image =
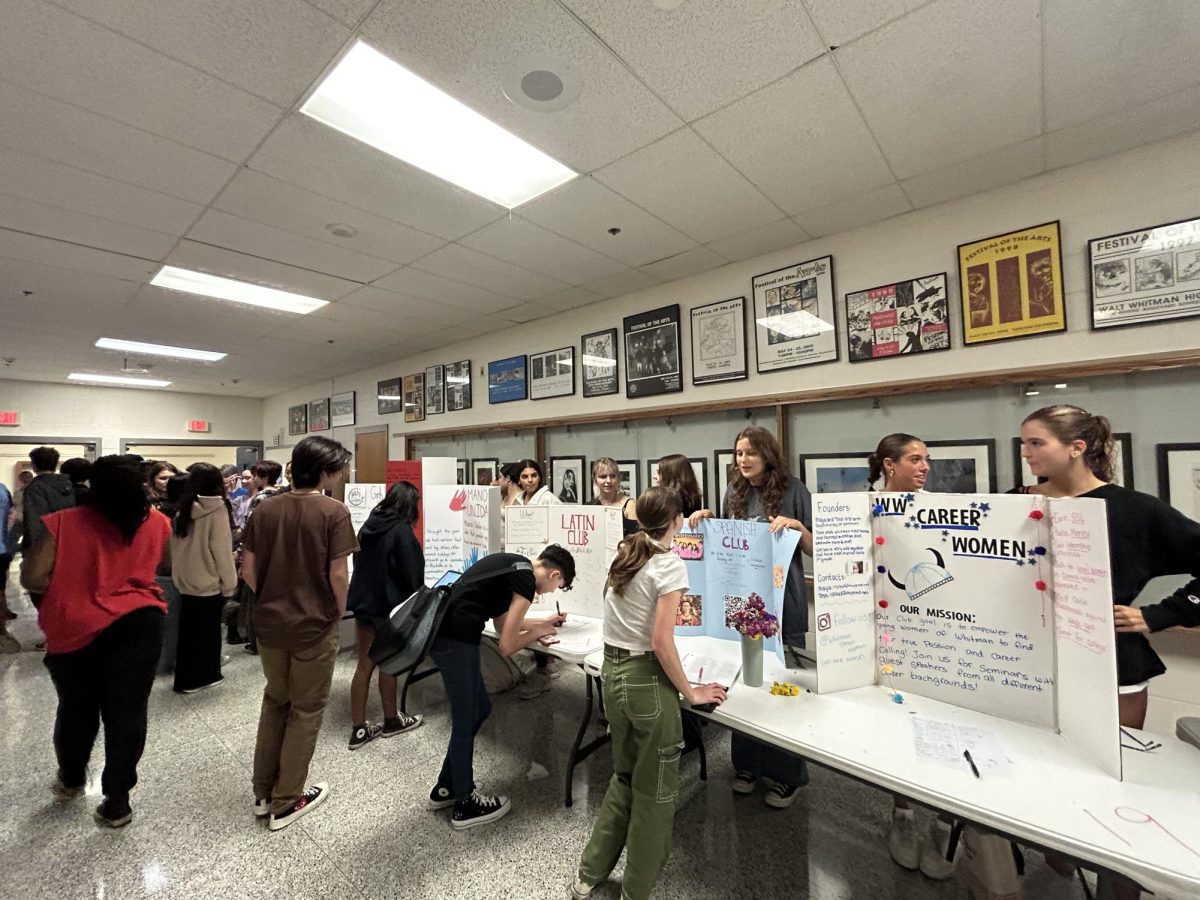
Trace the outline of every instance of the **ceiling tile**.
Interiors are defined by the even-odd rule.
[[[59,240],[4,230],[0,230],[0,257],[53,267],[126,280],[139,283],[147,281],[158,268],[158,264],[118,253],[95,249]]]
[[[358,287],[354,282],[301,268],[185,239],[166,259],[166,264],[236,279],[330,301],[345,295]]]
[[[64,103],[0,82],[0,120],[6,124],[0,131],[0,145],[187,200],[207,204],[238,169],[235,164]]]
[[[624,264],[544,229],[514,214],[499,220],[464,238],[459,242],[472,248],[528,269],[548,275],[568,284],[577,285],[626,268]]]
[[[411,267],[403,267],[375,282],[372,286],[440,304],[444,304],[468,310],[478,314],[489,314],[513,306],[514,297],[498,294],[475,286]]]
[[[0,31],[0,79],[70,103],[233,161],[242,161],[271,129],[283,111],[278,107],[88,21],[37,0],[6,0],[5,28]]]
[[[761,255],[799,244],[810,238],[803,229],[790,219],[782,220],[752,229],[746,232],[713,242],[707,246],[732,262]]]
[[[562,6],[553,0],[461,0],[455,3],[414,3],[409,0],[383,0],[361,27],[365,37],[388,55],[467,105],[577,171],[588,172],[666,134],[683,123]],[[543,58],[542,66],[578,77],[582,86],[578,100],[558,112],[534,111],[509,100],[504,93],[505,74],[533,53]]]
[[[743,0],[734,4],[725,0],[694,0],[669,10],[638,0],[564,0],[663,100],[688,122],[756,90],[823,53],[825,49],[801,0]]]
[[[1038,137],[976,158],[906,180],[901,183],[905,193],[916,208],[929,206],[988,190],[1039,174],[1045,169],[1043,138]]]
[[[84,272],[8,258],[0,258],[0,301],[18,301],[34,312],[42,300],[85,306],[97,304],[115,304],[118,309],[138,292],[139,282],[103,276],[92,272]],[[33,291],[33,298],[22,299],[24,291]],[[5,307],[4,316],[21,307]]]
[[[789,214],[822,206],[894,182],[892,174],[830,59],[824,57],[693,125],[697,132],[768,197]]]
[[[134,227],[74,211],[56,207],[21,198],[0,194],[0,228],[8,228],[98,249],[112,251],[150,260],[160,259],[167,254],[177,241],[177,237]]]
[[[592,249],[632,266],[637,266],[678,253],[696,246],[696,242],[592,178],[584,177],[571,182],[521,208],[520,215]],[[612,227],[620,228],[620,233],[614,236],[607,232]]]
[[[912,206],[899,185],[893,184],[858,197],[841,201],[824,208],[805,212],[794,217],[796,223],[814,238],[835,234],[888,218],[911,210]]]
[[[310,318],[327,319],[354,328],[391,333],[393,337],[416,338],[425,336],[441,330],[446,322],[417,318],[408,311],[397,308],[387,313],[347,302],[349,298],[343,298],[311,314]],[[410,298],[404,298],[410,306],[415,301]]]
[[[196,345],[228,351],[261,344],[264,337],[274,334],[298,317],[293,315],[231,302],[200,297],[146,285],[106,326],[117,338],[144,334],[149,330],[161,339],[163,335],[184,336]],[[268,341],[258,349],[263,361],[279,364],[294,357],[291,352],[276,352]]]
[[[535,303],[524,303],[506,310],[498,311],[494,318],[506,321],[510,323],[523,324],[555,314],[554,310]]]
[[[642,271],[665,282],[685,277],[710,270],[726,264],[727,260],[718,253],[707,247],[698,247],[643,267]]]
[[[1045,0],[1045,105],[1047,130],[1055,130],[1151,100],[1200,82],[1195,51],[1200,47],[1200,18],[1195,0],[1159,0],[1150,6],[1119,0]]]
[[[602,299],[602,295],[586,288],[580,287],[574,287],[538,298],[538,304],[555,311],[562,311],[588,305]]]
[[[212,205],[217,208],[244,218],[270,225],[342,248],[403,264],[431,252],[444,244],[445,240],[391,220],[339,202],[249,169],[242,169]],[[358,233],[348,239],[333,236],[326,226],[335,224],[351,225]]]
[[[640,269],[633,269],[603,277],[584,286],[587,290],[604,298],[611,298],[633,293],[661,283],[660,280]]]
[[[52,0],[57,5],[114,30],[156,50],[285,108],[295,103],[350,37],[350,30],[302,0],[191,0],[185,3],[164,3],[159,0],[108,0],[102,4],[87,0]]]
[[[844,0],[805,0],[813,21],[829,46],[840,47],[930,2],[930,0],[871,0],[867,2],[848,2]]]
[[[355,26],[376,4],[378,0],[309,0],[312,5],[333,16],[345,24]]]
[[[468,233],[505,214],[500,208],[298,113],[282,122],[249,161],[248,167],[347,204],[451,240]]]
[[[685,128],[598,171],[597,179],[701,243],[712,241],[779,219],[780,211],[745,178],[690,129]]]
[[[343,308],[353,308],[375,317],[384,317],[395,326],[408,331],[410,324],[420,323],[423,334],[425,325],[432,325],[439,328],[467,321],[477,314],[470,310],[448,304],[417,298],[371,286],[365,286],[343,298],[333,305]]]
[[[359,253],[216,210],[209,210],[188,233],[188,239],[359,282],[368,282],[396,269],[395,263]]]
[[[413,267],[426,272],[461,281],[517,299],[532,300],[566,287],[563,282],[519,267],[457,244],[450,244],[415,262]]]
[[[835,55],[845,81],[897,177],[906,179],[1038,135],[1041,130],[1041,73],[1040,0],[980,4],[971,0],[945,0],[925,7],[838,50]]]
[[[1046,134],[1047,168],[1054,168],[1101,157],[1194,130],[1200,122],[1200,87],[1193,87],[1164,97],[1138,104],[1134,107]]]

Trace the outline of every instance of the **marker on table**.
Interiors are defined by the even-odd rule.
[[[979,770],[974,762],[969,750],[964,750],[963,755],[969,765],[971,770],[976,778],[980,778],[981,776]]]

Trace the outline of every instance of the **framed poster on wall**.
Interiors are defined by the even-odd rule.
[[[745,330],[745,296],[693,307],[690,311],[691,337],[692,381],[694,385],[744,379],[748,378]]]
[[[377,415],[384,415],[403,412],[402,380],[398,377],[377,382]]]
[[[582,396],[586,398],[614,394],[619,391],[619,373],[617,347],[617,328],[612,328],[583,335],[581,339],[581,361],[583,368]]]
[[[616,460],[618,466],[620,486],[622,492],[636,500],[637,496],[641,493],[640,462],[636,460]]]
[[[354,426],[356,419],[356,391],[350,391],[333,395],[331,402],[331,425],[335,427]]]
[[[887,357],[950,349],[946,273],[940,273],[850,293],[845,296],[845,318],[848,336],[848,358],[851,363]]]
[[[573,395],[575,391],[575,369],[574,346],[532,354],[530,358],[530,398],[536,400]]]
[[[309,402],[309,430],[313,432],[327,431],[330,427],[330,398],[324,398]]]
[[[403,387],[404,419],[407,423],[425,421],[425,405],[424,372],[403,377]]]
[[[289,427],[289,435],[293,436],[307,434],[308,426],[308,406],[304,403],[289,407],[288,419]]]
[[[997,493],[997,485],[995,451],[996,443],[994,439],[966,439],[962,440],[931,440],[925,442],[930,451],[930,468],[925,487],[926,491],[938,493]]]
[[[1128,488],[1133,489],[1134,485],[1132,443],[1132,434],[1127,433],[1114,433],[1112,451],[1113,475],[1111,483]],[[1021,453],[1021,439],[1015,436],[1012,440],[1013,463],[1016,476],[1016,486],[1031,486],[1045,480],[1034,475]]]
[[[1160,498],[1193,520],[1200,520],[1200,443],[1165,443],[1156,445],[1156,456]]]
[[[687,458],[701,494],[701,508],[711,508],[708,501],[707,468],[707,460],[703,458]],[[659,486],[658,459],[646,460],[647,480],[647,487]]]
[[[1059,222],[1054,221],[959,245],[958,250],[962,304],[963,341],[968,345],[1066,330]]]
[[[838,360],[839,351],[837,338],[832,256],[825,256],[756,276],[752,280],[757,372],[761,373]]]
[[[462,360],[445,365],[445,382],[446,410],[451,411],[458,411],[470,409],[472,405],[471,374],[471,360]]]
[[[458,458],[456,461],[456,485],[466,485],[468,477],[470,462],[466,459]]]
[[[498,458],[476,458],[471,461],[471,472],[472,484],[480,486],[491,485],[496,478],[499,465]]]
[[[585,502],[586,468],[585,458],[581,456],[558,456],[550,458],[550,487],[553,494],[564,504],[580,504]]]
[[[623,318],[626,364],[626,394],[628,398],[658,395],[682,391],[680,333],[680,305],[674,304]]]
[[[1088,242],[1091,301],[1092,329],[1100,329],[1138,324],[1146,324],[1200,315],[1200,217],[1093,239]]]
[[[820,453],[800,455],[798,472],[801,479],[812,493],[858,492],[870,490],[868,458],[872,451],[865,451],[861,453]]]
[[[434,365],[425,369],[424,375],[425,379],[426,415],[440,414],[444,412],[445,394],[445,365]]]
[[[522,355],[494,361],[488,362],[488,404],[496,404],[527,399],[527,357]]]
[[[716,492],[713,501],[715,505],[711,508],[717,513],[719,517],[723,517],[724,512],[723,505],[726,491],[735,464],[735,452],[731,449],[714,451],[714,472]]]

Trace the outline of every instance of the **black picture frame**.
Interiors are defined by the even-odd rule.
[[[574,345],[551,350],[529,354],[529,398],[534,401],[566,396],[573,396],[576,388],[576,363]]]
[[[348,391],[332,395],[330,403],[330,423],[333,428],[354,426],[356,422],[356,391]]]
[[[641,464],[639,459],[626,459],[624,460],[616,460],[622,483],[628,483],[630,489],[624,491],[635,500],[641,494]]]
[[[859,453],[852,452],[809,453],[799,454],[797,474],[813,494],[823,492],[824,485],[821,479],[821,470],[830,470],[836,472],[835,483],[829,486],[829,490],[824,492],[855,491],[866,491],[870,489],[868,477],[868,458],[872,451],[866,450]]]
[[[586,502],[586,491],[589,479],[587,473],[586,458],[580,455],[550,456],[547,483],[552,493],[564,504],[582,504]]]
[[[892,358],[911,357],[915,355],[950,350],[948,278],[946,271],[903,280],[848,293],[843,296],[843,320],[846,324],[847,358],[850,363],[872,362]],[[913,350],[905,349],[913,346],[914,337],[917,345]]]
[[[718,517],[723,517],[724,510],[719,507],[723,501],[728,482],[736,462],[735,450],[731,448],[714,450],[713,457],[713,470],[715,494],[713,498],[715,505],[712,509],[716,512]]]
[[[330,402],[328,397],[310,401],[308,419],[309,430],[315,433],[330,430]]]
[[[304,403],[289,407],[288,414],[288,432],[290,436],[294,436],[306,434],[308,430],[308,404]]]
[[[472,485],[490,485],[496,478],[499,467],[499,462],[498,458],[472,458],[468,475],[470,476]],[[479,479],[481,471],[486,469],[489,474],[485,482]]]
[[[1113,483],[1134,490],[1134,479],[1132,433],[1122,432],[1113,434],[1115,459]],[[1042,482],[1047,479],[1033,476],[1028,470],[1021,455],[1021,437],[1013,437],[1012,442],[1013,472],[1014,487],[1029,486]]]
[[[1200,218],[1189,218],[1102,236],[1088,240],[1088,275],[1090,326],[1092,330],[1103,331],[1115,328],[1157,324],[1200,316]],[[1160,304],[1151,309],[1144,307],[1123,319],[1106,323],[1097,321],[1097,302],[1117,303],[1123,301],[1133,303],[1170,297],[1174,293],[1189,292],[1197,297],[1192,303],[1193,311],[1163,317]],[[1137,271],[1139,260],[1150,261],[1170,256],[1168,274],[1158,273],[1164,284],[1146,286],[1147,290],[1138,290],[1138,277],[1150,273]],[[1169,248],[1146,252],[1144,246],[1158,246],[1159,237],[1174,243]],[[1103,270],[1112,271],[1116,274],[1105,274],[1109,282],[1102,287],[1099,282]],[[1173,288],[1157,293],[1153,292],[1154,287]],[[1189,239],[1189,243],[1179,246],[1175,242]]]
[[[996,493],[998,483],[996,461],[996,440],[992,438],[978,439],[925,440],[926,446],[932,450],[941,448],[942,454],[930,453],[933,458],[925,489],[932,492],[973,494]],[[957,449],[962,454],[957,459],[970,459],[976,466],[975,482],[971,490],[963,490],[966,473],[948,473],[944,467],[950,460],[944,454]],[[980,464],[986,465],[987,470],[986,477],[981,477]],[[954,490],[949,490],[941,485],[955,484]],[[943,466],[942,473],[938,471],[939,461]]]
[[[742,296],[696,306],[690,309],[691,379],[693,386],[749,379],[746,333],[746,296]]]
[[[761,374],[795,368],[838,362],[842,356],[836,297],[836,280],[832,255],[826,255],[753,276],[751,286],[751,315],[755,323],[756,372]],[[812,334],[786,334],[782,326],[793,324],[792,320],[777,323],[780,327],[772,328],[765,323],[782,317],[807,312],[803,306],[815,307],[817,320],[831,325],[829,338],[823,336],[824,328]],[[770,348],[796,341],[810,342],[791,348],[791,355]],[[784,288],[791,288],[793,295],[783,296]],[[807,320],[796,323],[797,328],[802,327]],[[799,311],[791,307],[801,306]]]
[[[709,505],[708,472],[708,462],[706,458],[700,457],[687,457],[701,493],[701,507],[712,509]],[[657,468],[661,457],[645,460],[647,481],[646,482],[647,488],[655,486],[657,477]]]
[[[1155,445],[1159,498],[1193,520],[1200,520],[1200,488],[1197,484],[1197,478],[1200,473],[1200,442],[1184,442],[1180,443],[1160,443]],[[1192,497],[1185,497],[1185,491],[1190,485]],[[1178,466],[1185,466],[1183,473],[1176,470]],[[1190,478],[1185,469],[1191,467]],[[1173,484],[1177,490],[1172,490]]]
[[[472,381],[471,360],[467,359],[445,364],[445,389],[446,399],[445,404],[447,412],[467,410],[472,409]]]
[[[456,458],[456,484],[461,486],[467,484],[468,473],[470,470],[470,460],[462,458]]]
[[[623,328],[626,368],[626,395],[629,399],[683,392],[682,367],[682,351],[679,303],[624,317]]]
[[[618,329],[614,327],[582,335],[580,341],[580,362],[582,369],[582,397],[587,398],[616,394],[620,391]]]
[[[445,366],[441,364],[425,367],[425,412],[427,416],[441,414],[445,411]]]
[[[492,361],[487,364],[488,380],[488,402],[492,405],[528,399],[528,357],[523,354]]]
[[[377,382],[377,415],[387,415],[403,412],[402,379],[398,377],[390,379],[382,380]]]

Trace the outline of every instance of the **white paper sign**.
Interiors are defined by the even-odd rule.
[[[863,493],[817,494],[813,499],[813,538],[814,598],[818,693],[849,689],[874,683],[876,668],[876,636],[873,595],[872,529],[870,512],[871,497]]]
[[[480,558],[500,550],[500,533],[499,489],[495,487],[444,485],[426,486],[423,499],[424,525],[425,583],[431,586],[448,571],[463,571]]]

